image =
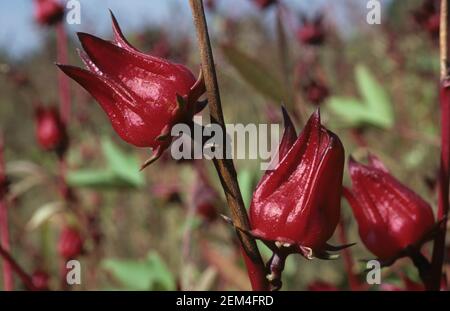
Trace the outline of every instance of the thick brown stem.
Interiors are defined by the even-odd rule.
[[[217,79],[214,62],[202,0],[190,0],[190,4],[192,12],[200,50],[202,67],[202,71],[204,76],[211,119],[211,122],[219,125],[225,134],[225,124],[222,109]],[[222,184],[230,211],[233,222],[242,229],[249,230],[250,226],[245,207],[242,198],[233,161],[230,159],[215,159],[214,163]],[[237,233],[242,244],[244,258],[252,285],[253,290],[269,290],[269,285],[266,278],[265,267],[254,239],[237,231]]]

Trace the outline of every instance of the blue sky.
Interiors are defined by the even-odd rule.
[[[113,10],[125,32],[131,32],[147,24],[173,23],[175,28],[189,31],[191,26],[189,7],[187,0],[79,0],[81,4],[81,14],[82,20],[81,25],[71,25],[70,32],[81,31],[91,32],[100,35],[108,35],[110,30],[109,8]],[[32,17],[33,11],[32,0],[1,0],[0,5],[0,49],[6,50],[11,57],[19,59],[27,54],[39,49],[42,38],[48,32],[35,25]],[[217,0],[222,12],[231,15],[249,14],[256,11],[249,0]],[[303,6],[303,10],[313,11],[324,5],[329,5],[334,0],[283,0],[287,5],[295,8]],[[271,13],[265,13],[267,19],[271,17]],[[361,4],[361,0],[350,0]]]

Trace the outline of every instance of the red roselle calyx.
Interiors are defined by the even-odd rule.
[[[37,22],[42,25],[49,26],[54,25],[62,21],[65,13],[64,8],[60,3],[55,0],[34,0],[34,17]]]
[[[109,118],[115,130],[123,140],[138,147],[150,147],[153,151],[152,157],[142,166],[144,167],[156,160],[171,143],[170,129],[173,125],[180,122],[190,122],[194,114],[205,106],[197,105],[197,100],[205,91],[203,79],[196,80],[193,74],[183,65],[172,63],[164,59],[145,54],[140,52],[130,45],[123,35],[116,20],[112,14],[114,37],[113,43],[85,33],[79,33],[78,36],[85,52],[79,52],[88,70],[66,65],[59,65],[60,69],[87,90],[99,103]]]
[[[266,171],[254,193],[250,208],[251,235],[263,241],[274,253],[267,267],[270,273],[267,277],[276,290],[281,286],[281,274],[286,256],[292,253],[299,253],[309,259],[315,257],[323,259],[330,259],[336,256],[327,251],[336,251],[343,248],[331,246],[327,242],[334,232],[340,218],[340,201],[344,163],[344,149],[340,140],[336,135],[321,125],[320,120],[320,114],[318,110],[311,116],[301,134],[297,137],[294,127],[287,113],[283,110],[285,121],[285,131],[279,147],[279,162],[273,170]]]
[[[309,19],[305,16],[302,15],[301,18],[302,24],[297,32],[297,37],[300,43],[308,45],[320,45],[324,42],[325,38],[325,30],[323,24],[323,15],[319,15],[313,19]]]
[[[389,263],[397,258],[407,255],[411,255],[409,251],[419,252],[423,242],[430,238],[429,235],[435,224],[433,213],[429,204],[418,195],[394,178],[377,157],[369,155],[369,165],[363,165],[350,158],[349,167],[352,184],[352,190],[344,188],[344,195],[351,207],[358,224],[360,237],[367,248],[381,260]]]
[[[38,142],[42,149],[49,151],[56,151],[58,155],[62,155],[66,151],[68,143],[68,138],[65,126],[60,117],[58,110],[54,107],[50,107],[38,106],[35,111],[35,125],[36,137]]]
[[[83,250],[83,240],[80,233],[77,229],[69,227],[65,227],[61,231],[58,242],[58,252],[61,257],[67,260],[75,258],[81,254]]]

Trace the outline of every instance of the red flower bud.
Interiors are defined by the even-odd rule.
[[[74,258],[78,256],[82,253],[83,249],[83,241],[81,236],[78,230],[68,227],[62,229],[59,237],[58,246],[58,252],[61,257],[68,260]]]
[[[326,251],[331,249],[326,242],[332,235],[338,223],[340,214],[340,201],[344,161],[344,150],[340,140],[336,135],[321,125],[318,109],[310,118],[300,135],[296,137],[295,130],[286,112],[284,112],[286,127],[279,149],[279,157],[280,161],[274,170],[266,172],[257,187],[252,199],[250,210],[250,220],[253,234],[266,241],[274,242],[285,247],[292,247],[292,252],[299,252],[306,256],[328,257]]]
[[[68,141],[67,134],[65,126],[60,118],[60,115],[55,107],[48,107],[38,106],[36,110],[35,115],[36,121],[35,128],[37,140],[39,144],[44,150],[49,151],[55,151],[59,154],[62,154],[66,150]]]
[[[115,130],[124,141],[139,147],[151,147],[154,153],[151,159],[146,162],[145,166],[154,161],[171,143],[170,131],[172,126],[177,123],[191,120],[194,113],[198,112],[196,106],[197,100],[204,92],[204,85],[201,79],[197,81],[191,72],[184,65],[175,64],[163,59],[141,53],[131,46],[124,37],[113,15],[114,42],[109,42],[85,33],[79,33],[78,36],[85,52],[79,53],[89,70],[66,65],[58,65],[64,72],[82,86],[97,100],[108,116]]]
[[[431,206],[418,195],[401,183],[391,175],[379,159],[372,155],[369,158],[369,165],[359,164],[350,157],[349,166],[353,189],[344,189],[344,194],[352,209],[358,223],[360,237],[367,248],[382,260],[389,260],[398,256],[409,247],[418,244],[430,231],[434,225],[434,218]]]
[[[310,45],[320,45],[324,42],[325,38],[325,31],[323,25],[323,17],[324,16],[320,15],[312,20],[307,19],[304,15],[301,18],[303,23],[301,27],[298,29],[297,36],[300,43]]]
[[[325,101],[325,100],[329,95],[329,91],[326,85],[323,83],[319,81],[312,79],[307,84],[303,86],[303,90],[308,101],[315,105],[319,105]]]
[[[50,26],[58,23],[63,20],[64,14],[64,7],[55,0],[34,0],[34,6],[35,4],[34,12],[34,16],[36,20],[39,24],[44,25]]]
[[[33,285],[34,285],[37,290],[48,290],[49,286],[49,275],[45,272],[41,270],[37,270],[31,275]]]
[[[261,9],[265,9],[271,6],[272,5],[277,3],[277,0],[253,0],[254,3]]]

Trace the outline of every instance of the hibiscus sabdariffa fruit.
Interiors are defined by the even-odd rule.
[[[369,155],[369,164],[365,165],[357,162],[351,157],[349,163],[349,168],[352,185],[351,189],[344,188],[344,194],[352,209],[358,224],[360,237],[365,246],[382,261],[388,264],[403,256],[416,256],[424,242],[432,237],[433,232],[436,226],[431,206],[417,194],[394,178],[380,160],[373,155]]]
[[[263,241],[273,252],[273,256],[267,264],[268,278],[275,290],[281,287],[281,273],[284,268],[285,259],[289,254],[298,253],[309,259],[315,258],[328,259],[337,258],[328,251],[337,251],[347,246],[335,247],[327,243],[333,234],[339,221],[343,171],[345,159],[343,146],[338,136],[321,125],[319,109],[311,116],[301,134],[297,137],[294,127],[287,113],[283,109],[285,129],[278,151],[278,163],[274,165],[272,170],[266,171],[259,183],[253,195],[249,211],[250,215],[251,231],[246,233]]]
[[[170,131],[174,124],[192,121],[192,116],[205,106],[197,102],[198,98],[206,91],[201,76],[197,80],[188,68],[182,65],[169,62],[169,61],[139,52],[126,40],[116,20],[112,14],[114,38],[114,42],[106,41],[86,33],[77,33],[84,51],[80,51],[80,55],[86,66],[87,70],[72,66],[64,65],[59,65],[62,71],[81,85],[96,99],[108,116],[114,129],[123,140],[138,147],[148,147],[153,149],[152,157],[144,163],[143,168],[156,160],[171,143]]]

